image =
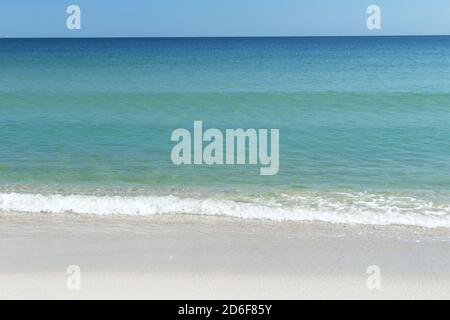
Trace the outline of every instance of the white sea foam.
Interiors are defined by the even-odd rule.
[[[132,196],[115,196],[44,194],[27,194],[10,192],[0,194],[0,211],[7,212],[55,213],[67,213],[109,215],[116,214],[142,216],[162,214],[183,214],[238,217],[248,219],[263,219],[279,221],[320,221],[334,223],[386,225],[395,224],[428,227],[450,227],[450,204],[437,204],[431,201],[422,200],[407,196],[391,196],[376,194],[360,193],[306,194],[301,195],[283,194],[277,195],[276,199],[256,198],[251,201],[244,201],[222,199],[185,197],[169,195],[165,196],[158,195]]]

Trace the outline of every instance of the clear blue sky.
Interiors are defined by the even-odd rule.
[[[450,34],[450,0],[267,0],[76,0],[72,1],[58,0],[2,0],[0,4],[0,37],[86,37],[147,36],[151,37],[180,36],[305,36],[328,35],[383,35]],[[366,29],[366,7],[371,4],[379,5],[382,10],[382,31],[370,31]],[[82,13],[82,30],[66,30],[66,7],[72,4],[80,5]]]

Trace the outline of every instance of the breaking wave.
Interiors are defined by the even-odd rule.
[[[411,196],[379,193],[355,192],[324,192],[284,193],[268,196],[243,196],[239,198],[224,198],[183,196],[177,195],[139,195],[135,196],[119,195],[46,194],[35,194],[27,193],[7,192],[0,194],[0,211],[7,212],[50,213],[54,214],[65,213],[105,215],[128,215],[139,216],[177,214],[220,216],[225,216],[249,219],[261,219],[277,221],[318,221],[334,223],[378,225],[405,225],[427,227],[450,227],[450,204],[447,197],[436,200],[430,199],[426,200]]]

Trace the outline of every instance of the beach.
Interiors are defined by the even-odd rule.
[[[9,213],[0,215],[0,298],[29,298],[94,299],[100,298],[151,299],[330,299],[334,298],[351,299],[446,299],[450,298],[450,236],[446,228],[423,228],[399,226],[369,226],[305,222],[282,222],[246,220],[233,218],[180,215],[140,217],[114,216],[32,214]],[[78,265],[81,271],[81,290],[69,290],[66,283],[69,276],[66,272],[69,265]],[[381,278],[380,289],[367,289],[367,268],[372,265],[379,266]]]
[[[60,38],[0,39],[0,242],[0,298],[156,298],[202,299],[399,298],[450,298],[450,131],[450,36],[387,37],[248,37],[174,38]]]

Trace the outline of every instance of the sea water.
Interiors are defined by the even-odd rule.
[[[145,215],[154,214],[203,214],[279,220],[314,220],[343,223],[400,224],[434,227],[450,227],[450,37],[335,37],[197,38],[37,39],[0,39],[0,211]],[[231,128],[279,129],[279,170],[275,176],[261,176],[257,165],[174,165],[171,160],[171,133],[178,128],[192,128],[194,121],[202,121],[205,127],[222,129]]]

